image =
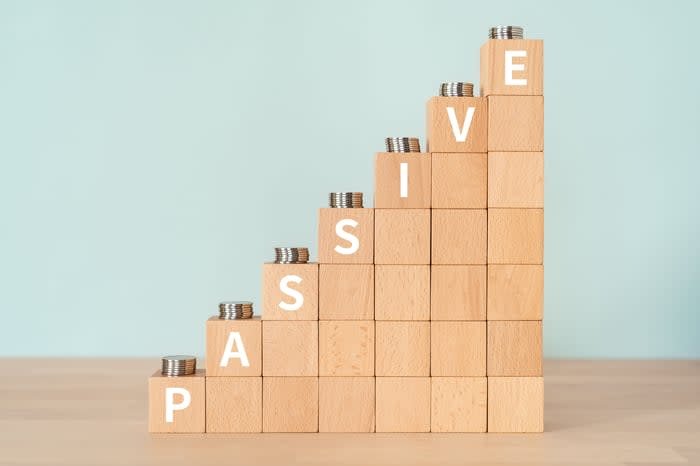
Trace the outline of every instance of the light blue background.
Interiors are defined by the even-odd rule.
[[[466,1],[350,2],[18,1],[0,1],[0,355],[158,355],[166,353],[204,353],[204,321],[223,299],[260,299],[260,263],[270,259],[275,245],[315,245],[317,208],[325,205],[329,190],[373,191],[372,157],[388,135],[424,135],[424,103],[444,80],[478,80],[479,49],[491,24],[523,24],[529,37],[545,39],[546,150],[546,285],[545,354],[550,357],[700,357],[699,281],[700,64],[696,48],[698,7],[687,1],[661,8],[657,2]]]

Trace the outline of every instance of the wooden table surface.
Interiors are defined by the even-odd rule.
[[[146,432],[146,380],[159,364],[157,359],[0,359],[0,465],[84,465],[117,464],[140,465],[193,465],[312,464],[411,465],[420,464],[615,465],[700,464],[700,361],[546,361],[545,366],[545,434],[270,434],[226,435],[222,434],[150,435]]]

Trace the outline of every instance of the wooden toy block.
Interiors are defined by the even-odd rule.
[[[436,321],[481,321],[486,320],[487,310],[486,304],[487,286],[485,265],[432,265],[430,274],[431,288],[430,298],[431,320]]]
[[[206,377],[206,432],[233,433],[257,433],[262,432],[262,377]]]
[[[482,96],[499,95],[543,95],[543,40],[516,39],[500,40],[488,40],[480,49],[480,80]]]
[[[487,98],[489,102],[488,133],[488,152],[500,151],[502,152],[511,151],[543,152],[544,142],[544,98],[540,96],[492,96]]]
[[[430,418],[431,386],[430,377],[376,377],[376,432],[412,432],[417,433],[430,431]]]
[[[430,209],[375,209],[375,264],[419,265],[430,263],[430,236],[431,232]]]
[[[374,202],[375,208],[393,208],[397,209],[414,208],[430,208],[431,202],[431,158],[429,153],[418,153],[380,152],[375,155],[375,187]]]
[[[488,206],[498,208],[542,208],[544,204],[544,156],[542,152],[490,152],[488,156]]]
[[[487,142],[487,102],[485,97],[456,97],[434,96],[427,102],[427,151],[432,153],[441,152],[456,152],[463,153],[486,152]]]
[[[399,320],[404,321],[419,320],[430,321],[430,265],[376,265],[375,270],[375,320]]]
[[[544,232],[544,214],[543,209],[488,209],[488,264],[543,264]]]
[[[483,209],[487,207],[487,153],[432,153],[432,208],[463,209]]]
[[[318,261],[323,264],[372,264],[374,253],[374,208],[320,208],[319,213],[318,238]]]
[[[542,265],[497,265],[493,264],[488,266],[487,319],[492,320],[542,320],[543,316],[544,288],[544,269]]]
[[[430,322],[393,322],[375,321],[376,345],[376,357],[375,370],[377,376],[430,376]]]
[[[318,377],[263,377],[263,432],[318,432]]]
[[[542,321],[488,321],[487,334],[487,376],[542,376]]]
[[[319,320],[374,320],[374,287],[375,283],[374,270],[374,265],[356,264],[345,265],[341,264],[321,264],[319,268]]]
[[[291,264],[267,263],[263,266],[262,320],[318,320],[318,264]]]
[[[432,321],[431,326],[431,361],[430,366],[431,376],[486,376],[486,321],[480,321],[465,322],[459,321]]]
[[[375,325],[373,321],[320,321],[319,326],[319,376],[374,376]]]
[[[488,432],[495,432],[520,433],[527,432],[543,432],[544,428],[543,416],[544,408],[544,379],[540,377],[488,377]]]
[[[263,321],[263,376],[318,376],[318,321],[297,321],[293,322],[273,321]]]
[[[222,320],[215,316],[209,319],[206,324],[206,367],[208,376],[260,376],[262,372],[262,322],[258,316],[251,319],[229,320]]]
[[[432,211],[432,264],[486,264],[487,240],[487,209],[445,209]]]
[[[195,374],[184,376],[173,377],[163,376],[159,370],[149,378],[149,432],[156,433],[200,433],[205,432],[205,370],[197,370]]]
[[[431,377],[431,432],[486,432],[487,426],[487,377]]]
[[[319,377],[319,432],[375,432],[375,377]]]

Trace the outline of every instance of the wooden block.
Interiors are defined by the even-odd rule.
[[[431,326],[431,366],[431,376],[486,376],[486,321],[463,322],[457,321],[432,321]]]
[[[319,376],[374,376],[375,325],[373,321],[319,321]]]
[[[404,321],[417,320],[430,320],[430,265],[376,265],[375,270],[375,320],[400,320]]]
[[[439,152],[456,152],[463,153],[486,152],[487,142],[487,102],[485,97],[452,97],[434,96],[427,102],[427,151],[432,153]]]
[[[490,96],[489,101],[488,136],[488,152],[499,151],[503,152],[508,151],[542,152],[544,147],[544,98],[540,96]]]
[[[488,156],[488,206],[499,208],[542,208],[544,204],[544,159],[543,152],[490,152]]]
[[[262,372],[262,323],[259,317],[242,320],[222,320],[215,316],[209,319],[206,324],[206,368],[208,376],[260,376]]]
[[[432,264],[486,264],[487,240],[487,209],[446,209],[444,210],[432,210]]]
[[[293,322],[271,321],[263,321],[263,376],[318,376],[318,321],[297,321]]]
[[[488,209],[488,264],[543,264],[544,232],[544,214],[542,209]]]
[[[356,264],[345,265],[341,264],[334,265],[326,264],[321,264],[319,268],[319,320],[374,320],[374,265]]]
[[[287,264],[265,263],[263,267],[262,320],[318,320],[318,264]]]
[[[544,290],[544,271],[542,265],[497,265],[493,264],[488,266],[488,312],[487,316],[488,320],[542,320],[543,316]]]
[[[262,377],[206,377],[206,432],[233,433],[255,433],[262,432]]]
[[[320,208],[319,212],[318,241],[318,261],[323,264],[372,264],[374,251],[374,208]]]
[[[375,187],[374,202],[375,208],[393,208],[397,209],[414,208],[431,208],[431,159],[429,153],[377,153],[375,157]]]
[[[431,388],[430,377],[376,377],[376,432],[430,432],[430,397]]]
[[[430,322],[389,322],[375,321],[376,331],[376,365],[375,370],[377,376],[430,376]]]
[[[519,433],[524,432],[543,432],[544,428],[543,416],[544,406],[544,381],[542,377],[488,377],[488,432],[497,432]]]
[[[318,377],[263,377],[263,432],[318,432]]]
[[[375,209],[375,264],[394,264],[417,265],[430,263],[430,209]]]
[[[465,209],[469,208],[482,209],[487,207],[487,153],[432,153],[432,208]]]
[[[487,329],[487,376],[542,376],[542,321],[489,321]]]
[[[431,377],[431,432],[486,432],[487,426],[487,377]]]
[[[319,432],[375,432],[375,377],[319,377]]]
[[[493,39],[487,41],[480,49],[480,83],[482,96],[497,95],[543,95],[543,40],[513,39],[503,40]]]
[[[149,432],[156,433],[200,433],[205,432],[205,370],[199,370],[194,374],[189,376],[171,377],[163,376],[159,370],[149,378]]]
[[[432,265],[430,274],[431,286],[430,300],[431,320],[436,321],[481,321],[486,320],[487,310],[486,304],[487,286],[485,265]]]

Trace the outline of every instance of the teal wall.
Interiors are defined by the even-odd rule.
[[[0,0],[0,355],[151,355],[204,352],[204,321],[223,299],[260,299],[260,264],[271,258],[274,245],[315,245],[317,208],[325,205],[329,190],[373,190],[372,158],[388,135],[424,135],[424,104],[443,80],[478,80],[479,48],[490,25],[501,23],[524,25],[528,37],[545,39],[546,149],[546,284],[545,352],[548,357],[700,357],[700,139],[700,60],[696,54],[698,5],[688,1],[661,8],[657,2],[465,1],[378,2],[50,1]]]

